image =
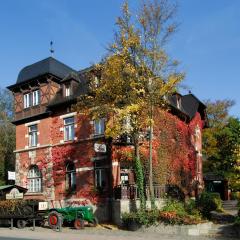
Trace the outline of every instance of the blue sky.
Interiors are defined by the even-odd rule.
[[[99,61],[106,52],[105,48],[112,39],[115,19],[120,13],[121,0],[40,0],[10,0],[1,2],[0,13],[0,87],[5,87],[15,83],[19,71],[25,66],[40,60],[49,56],[49,42],[53,39],[55,51],[54,57],[77,70],[88,66]],[[168,46],[169,54],[181,62],[181,69],[187,73],[185,83],[200,100],[209,99],[232,99],[236,101],[236,105],[232,108],[231,113],[240,117],[240,96],[239,92],[240,84],[238,80],[240,65],[240,29],[239,25],[240,13],[240,0],[179,0],[179,8],[177,17],[180,24],[178,32],[174,35]],[[139,1],[130,0],[131,5],[134,9]]]

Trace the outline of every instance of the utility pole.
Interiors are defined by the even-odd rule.
[[[152,93],[152,79],[150,79],[149,82],[150,101],[150,111],[149,118],[150,116],[149,133],[149,191],[151,204],[151,208],[152,210],[155,206],[154,190],[153,187],[153,167],[152,160],[153,144],[152,146],[153,140],[153,110]]]

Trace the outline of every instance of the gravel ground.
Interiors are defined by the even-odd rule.
[[[86,228],[83,230],[76,230],[68,228],[63,228],[62,232],[57,232],[47,228],[38,228],[38,226],[34,232],[31,228],[19,229],[14,228],[12,231],[8,228],[0,228],[0,239],[24,239],[53,240],[79,240],[77,239],[86,240],[123,240],[127,239],[132,240],[142,239],[147,240],[155,239],[162,240],[216,240],[214,239],[223,240],[229,240],[233,239],[236,240],[236,238],[223,238],[219,236],[212,237],[204,236],[197,237],[195,236],[186,236],[163,235],[158,233],[136,232],[132,232],[115,229],[111,230],[102,227],[92,228]]]

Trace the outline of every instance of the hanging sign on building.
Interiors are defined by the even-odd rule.
[[[15,178],[15,172],[8,171],[8,180],[15,180],[16,176]]]
[[[16,188],[15,188],[11,189],[11,191],[7,194],[6,195],[6,199],[22,199],[23,197],[23,193],[20,193],[18,189]]]
[[[99,152],[104,153],[106,152],[106,144],[102,143],[96,143],[95,142],[94,147],[95,152]]]

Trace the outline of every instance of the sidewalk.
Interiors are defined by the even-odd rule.
[[[165,240],[182,240],[184,236],[169,235],[165,235],[158,233],[136,232],[132,232],[120,230],[110,230],[99,227],[97,228],[86,228],[83,230],[76,230],[68,228],[63,228],[63,232],[57,232],[47,228],[43,228],[37,227],[35,231],[32,231],[32,228],[18,229],[14,228],[12,231],[8,228],[0,228],[0,237],[12,238],[42,240],[79,240],[77,239],[86,240],[127,240],[125,239],[134,240],[160,240],[158,239]],[[213,240],[217,239],[226,240],[230,240],[231,238],[208,237],[202,236],[198,237],[194,236],[186,236],[183,240]]]

